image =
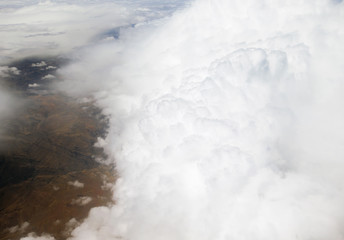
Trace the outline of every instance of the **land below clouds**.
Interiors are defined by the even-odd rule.
[[[58,58],[29,58],[9,64],[10,68],[17,71],[3,76],[0,83],[2,88],[14,94],[20,101],[19,106],[13,114],[1,119],[0,146],[0,226],[0,239],[18,239],[33,231],[39,235],[45,233],[52,235],[57,239],[66,239],[74,227],[86,217],[90,209],[97,206],[112,204],[112,195],[111,186],[116,179],[113,167],[99,163],[95,159],[106,159],[103,149],[95,146],[97,139],[105,137],[108,124],[108,119],[92,101],[81,102],[60,92],[53,91],[50,87],[51,82],[57,81],[56,71],[66,60]]]

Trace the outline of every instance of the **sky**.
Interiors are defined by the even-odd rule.
[[[108,161],[115,162],[119,178],[114,188],[115,206],[93,208],[86,220],[73,230],[71,239],[176,240],[259,240],[294,239],[311,240],[329,239],[344,240],[343,180],[344,154],[344,98],[343,94],[344,10],[342,1],[316,0],[312,1],[250,0],[196,0],[185,4],[179,1],[81,1],[71,4],[65,1],[24,4],[20,1],[13,7],[6,2],[0,12],[1,26],[0,35],[9,34],[9,38],[0,38],[2,61],[44,51],[54,54],[62,54],[72,59],[71,63],[59,71],[59,77],[65,81],[55,87],[76,97],[96,99],[97,103],[110,118],[109,136],[99,141],[109,155]],[[31,235],[23,239],[52,239],[48,236],[36,237]],[[108,34],[112,28],[118,33],[115,37]]]

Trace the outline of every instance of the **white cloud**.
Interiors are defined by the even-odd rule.
[[[20,239],[23,240],[54,240],[56,239],[48,234],[43,234],[40,236],[38,236],[38,235],[34,233],[29,233],[31,234],[27,234],[29,235],[23,238]]]
[[[35,67],[42,67],[47,66],[46,62],[44,61],[43,61],[36,63],[32,63],[32,65],[30,66]]]
[[[344,119],[342,90],[343,62],[343,5],[320,0],[310,2],[290,1],[253,1],[198,0],[189,8],[166,19],[124,30],[121,41],[106,43],[80,53],[81,62],[72,64],[59,72],[67,79],[66,88],[74,94],[92,93],[106,113],[111,114],[111,129],[104,145],[110,157],[115,159],[119,177],[115,190],[116,205],[110,208],[95,208],[81,225],[72,232],[73,239],[164,239],[266,239],[343,239],[343,233],[343,155],[344,134],[341,125]]]
[[[97,140],[96,144],[95,142],[95,147],[104,148],[107,144],[105,140],[105,139],[98,137]]]
[[[2,61],[8,61],[8,59],[19,56],[41,55],[66,53],[76,47],[82,46],[89,42],[93,36],[109,27],[108,25],[105,27],[103,22],[111,22],[110,27],[126,24],[126,18],[127,10],[112,3],[108,3],[93,5],[74,5],[65,3],[49,2],[23,6],[16,8],[5,8],[0,15],[0,20],[2,24],[0,31],[0,36],[3,35],[0,41],[2,56]],[[113,14],[109,14],[111,10]]]
[[[47,69],[46,70],[54,69],[58,68],[54,66],[49,66],[45,68]]]
[[[35,88],[41,86],[39,84],[35,83],[31,84],[28,84],[28,87],[31,88]]]
[[[84,187],[84,183],[82,183],[77,180],[73,182],[71,181],[69,181],[68,184],[77,188],[83,188]]]
[[[92,198],[87,196],[83,196],[76,199],[73,199],[71,203],[73,205],[77,205],[82,206],[86,205],[92,201]]]
[[[0,66],[0,77],[8,77],[12,74],[15,75],[19,75],[20,73],[20,69],[19,71],[16,67]]]
[[[57,78],[55,76],[51,74],[49,74],[45,75],[43,78],[42,76],[42,80],[52,79]]]

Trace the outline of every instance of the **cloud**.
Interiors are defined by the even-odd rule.
[[[5,1],[0,4],[1,8],[0,19],[1,24],[0,29],[0,52],[1,54],[0,63],[5,63],[15,59],[35,55],[49,55],[70,54],[71,51],[87,45],[99,38],[105,32],[111,29],[141,22],[158,17],[162,17],[164,12],[175,6],[173,5],[169,6],[158,1],[153,4],[143,1],[144,2],[128,1],[120,3],[113,1],[79,1],[68,2],[69,1],[55,1]],[[183,1],[179,1],[174,5],[179,5]],[[145,6],[145,12],[141,9]]]
[[[0,77],[3,78],[8,77],[12,74],[15,75],[19,75],[20,73],[20,69],[19,71],[16,67],[0,66]]]
[[[47,234],[42,234],[44,235],[38,236],[38,235],[34,233],[29,233],[31,234],[27,234],[29,235],[23,238],[20,239],[23,240],[55,240],[55,238]]]
[[[77,205],[82,206],[86,205],[92,201],[92,198],[87,196],[83,196],[76,199],[73,199],[71,203],[73,205]]]
[[[72,232],[72,239],[179,239],[343,239],[343,151],[344,136],[341,125],[343,121],[343,45],[343,5],[321,0],[309,2],[291,1],[253,1],[197,0],[190,7],[176,13],[171,17],[125,29],[121,33],[121,38],[80,51],[80,59],[59,72],[67,80],[62,88],[71,90],[71,94],[92,95],[111,117],[111,128],[104,147],[111,158],[115,159],[119,177],[115,190],[116,205],[108,208],[94,208],[84,222]]]
[[[32,65],[30,66],[35,67],[42,67],[47,66],[46,62],[44,61],[43,61],[36,63],[32,63]]]
[[[54,69],[58,68],[54,66],[49,66],[45,68],[47,69],[46,70]]]
[[[80,223],[74,218],[71,219],[66,223],[64,233],[65,236],[69,236],[73,229],[80,225]]]
[[[41,86],[39,84],[35,83],[31,84],[28,84],[28,87],[31,88],[35,88]]]
[[[73,182],[71,181],[69,181],[68,184],[69,185],[73,186],[77,188],[83,188],[84,187],[84,183],[82,183],[77,180]]]
[[[108,27],[126,24],[128,11],[124,8],[112,3],[108,3],[93,5],[70,4],[59,2],[49,2],[45,2],[22,5],[16,8],[6,8],[2,10],[0,17],[2,25],[1,24],[0,35],[7,36],[1,38],[2,54],[2,61],[8,61],[17,57],[23,57],[33,55],[61,54],[70,51],[74,48],[82,46],[90,42],[91,38]],[[104,28],[104,22],[112,22]],[[112,14],[109,13],[111,8]]]
[[[45,75],[43,78],[42,76],[42,80],[52,79],[57,78],[55,76],[51,74],[49,74]]]

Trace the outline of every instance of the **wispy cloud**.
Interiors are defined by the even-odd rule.
[[[143,22],[150,19],[162,17],[174,7],[181,5],[183,1],[176,1],[169,7],[164,3],[157,1],[150,2],[122,1],[81,1],[75,1],[71,3],[67,1],[5,1],[0,4],[1,8],[0,17],[0,54],[1,52],[0,64],[18,58],[32,55],[65,54],[76,48],[81,47],[93,41],[96,36],[111,29],[122,26]]]
[[[60,2],[53,2],[48,1],[24,5],[14,8],[9,7],[2,9],[0,16],[0,34],[1,38],[0,43],[2,47],[1,54],[2,56],[1,61],[7,61],[19,57],[34,55],[59,54],[68,52],[74,48],[82,46],[89,42],[95,35],[109,28],[125,24],[131,19],[127,18],[130,14],[128,9],[110,2],[105,2],[101,4],[92,5],[84,4],[71,4]]]

